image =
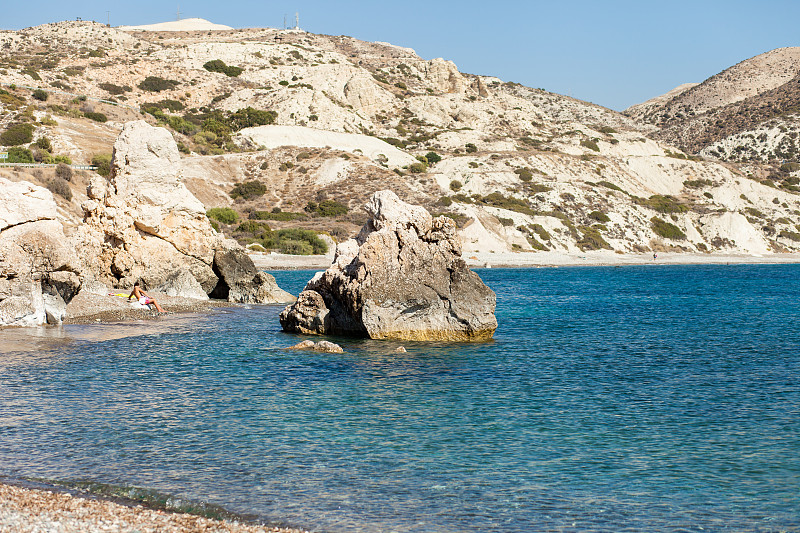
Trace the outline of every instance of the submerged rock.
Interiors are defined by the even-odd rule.
[[[445,217],[434,218],[422,207],[405,204],[391,191],[376,192],[365,207],[371,217],[357,237],[338,245],[332,266],[309,281],[294,304],[287,307],[279,317],[284,331],[297,333],[363,336],[377,339],[438,340],[456,341],[490,339],[498,325],[494,316],[495,295],[461,259],[461,248],[453,221]]]

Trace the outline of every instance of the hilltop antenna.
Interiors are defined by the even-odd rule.
[[[107,26],[110,27],[110,11],[107,10]]]
[[[295,17],[295,25],[294,29],[297,30],[299,30],[300,29],[299,24],[299,14],[300,13],[296,12]]]
[[[286,18],[287,20],[287,16],[288,15],[284,14],[283,29],[285,30],[287,27],[287,23]]]
[[[179,3],[177,7],[176,20],[178,21],[182,20],[180,19],[181,11],[180,13]]]

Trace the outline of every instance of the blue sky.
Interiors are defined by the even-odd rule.
[[[302,28],[315,33],[350,36],[369,41],[385,41],[415,49],[425,60],[440,56],[454,61],[462,72],[489,75],[570,96],[620,110],[665,92],[684,82],[698,82],[740,61],[778,47],[800,46],[800,1],[678,0],[667,2],[612,0],[453,1],[419,0],[380,1],[270,0],[116,1],[85,0],[21,2],[2,0],[1,29],[16,29],[78,17],[105,22],[110,14],[111,25],[156,23],[174,19],[179,5],[183,18],[197,17],[235,27],[282,27],[285,14],[291,22],[298,11]]]

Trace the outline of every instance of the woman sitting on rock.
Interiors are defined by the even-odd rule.
[[[132,298],[136,298],[141,305],[154,305],[158,312],[163,313],[166,311],[157,303],[155,299],[151,298],[147,293],[140,289],[140,285],[139,281],[135,281],[133,289],[131,293],[128,297],[128,302]]]

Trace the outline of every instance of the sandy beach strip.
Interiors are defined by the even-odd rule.
[[[146,508],[138,505],[127,505],[93,497],[85,497],[55,490],[35,489],[0,483],[0,533],[81,533],[109,532],[122,533],[188,533],[192,532],[217,533],[309,533],[304,530],[262,526],[233,521],[211,519],[188,514],[168,512]]]
[[[697,264],[701,265],[722,264],[763,264],[800,263],[800,253],[790,253],[754,255],[738,254],[718,254],[659,252],[654,260],[653,253],[631,254],[620,254],[610,251],[603,250],[579,253],[551,252],[504,252],[500,253],[482,252],[465,252],[462,257],[471,268],[523,268],[571,266],[612,266],[635,265],[684,265]],[[330,266],[333,258],[333,254],[310,256],[305,256],[278,254],[255,253],[250,256],[257,268],[265,270],[324,270]]]

